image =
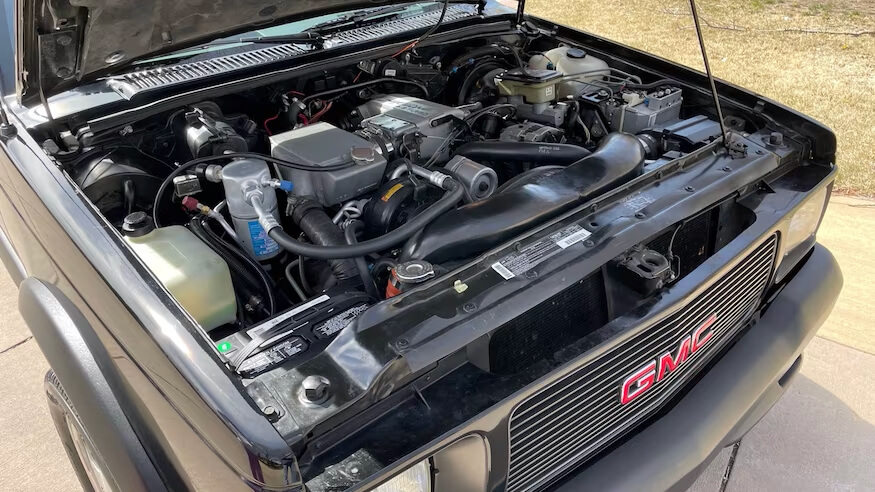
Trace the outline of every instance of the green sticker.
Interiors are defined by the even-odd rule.
[[[221,354],[229,351],[233,348],[232,347],[231,343],[226,341],[227,342],[222,342],[217,345],[217,348]]]

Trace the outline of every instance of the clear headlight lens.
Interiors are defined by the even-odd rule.
[[[431,467],[427,459],[407,469],[387,482],[372,490],[375,492],[431,492],[432,488],[431,481]]]
[[[789,272],[816,241],[815,236],[827,203],[828,189],[825,187],[810,196],[792,216],[782,239],[782,245],[783,259],[778,271],[778,281]]]

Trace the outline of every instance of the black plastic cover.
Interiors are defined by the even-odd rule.
[[[437,219],[406,243],[402,252],[402,260],[423,259],[436,263],[472,257],[517,235],[641,173],[644,159],[644,148],[636,137],[623,133],[613,133],[604,138],[596,151],[559,172],[540,176],[521,186],[448,212]]]

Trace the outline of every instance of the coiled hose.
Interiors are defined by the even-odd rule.
[[[235,280],[244,282],[253,291],[262,293],[266,303],[266,313],[269,317],[276,313],[276,302],[271,281],[267,274],[257,262],[235,246],[222,239],[205,224],[203,217],[194,217],[189,224],[190,230],[214,251],[225,261],[232,273]]]
[[[307,244],[296,240],[290,236],[275,222],[271,223],[272,217],[264,213],[261,207],[260,199],[254,198],[252,205],[259,214],[259,220],[269,235],[273,239],[283,248],[297,255],[312,258],[330,260],[345,258],[354,258],[389,249],[408,239],[446,212],[454,208],[464,196],[464,187],[452,178],[447,178],[442,185],[446,191],[440,199],[424,211],[403,225],[379,237],[352,245],[334,246],[328,246],[313,244]]]

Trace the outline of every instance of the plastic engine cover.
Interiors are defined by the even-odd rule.
[[[293,183],[293,193],[300,196],[313,196],[324,206],[329,207],[377,189],[388,161],[378,151],[376,146],[358,135],[340,129],[328,123],[320,122],[297,129],[270,136],[271,156],[313,166],[324,166],[351,163],[351,166],[340,170],[325,172],[314,172],[280,167],[280,175]]]

